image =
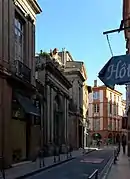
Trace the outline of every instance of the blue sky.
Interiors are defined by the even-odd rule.
[[[71,0],[38,0],[39,4],[44,12],[37,16],[36,31],[36,52],[39,52],[42,48],[42,50],[47,51],[56,47],[60,50],[65,47],[72,55],[75,60],[79,60],[84,61],[86,67],[88,78],[87,83],[92,86],[94,79],[98,79],[97,75],[100,70],[111,56],[111,55],[106,38],[106,36],[102,35],[102,32],[110,29],[114,29],[119,27],[122,16],[122,0],[83,0],[79,1]],[[119,33],[121,34],[115,33],[109,36],[112,48],[114,55],[125,54],[125,43],[124,39],[123,32]],[[116,87],[116,89],[120,90],[125,96],[125,92],[124,87]],[[100,80],[98,84],[101,84]]]

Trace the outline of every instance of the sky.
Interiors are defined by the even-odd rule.
[[[103,32],[109,30],[118,28],[122,19],[122,0],[76,0],[38,0],[39,5],[42,9],[42,13],[39,15],[37,15],[36,30],[36,52],[38,52],[42,49],[44,51],[49,52],[50,49],[58,48],[59,51],[65,48],[70,52],[74,59],[80,61],[84,61],[87,72],[88,79],[87,84],[93,86],[93,81],[99,77],[97,77],[98,73],[105,64],[111,57],[110,50],[107,41],[106,36],[103,35]],[[112,49],[114,55],[121,55],[125,54],[125,41],[123,32],[119,33],[114,33],[109,35],[110,43],[111,43]],[[125,86],[116,86],[116,89],[123,93],[123,98],[125,98]],[[102,84],[100,80],[98,80],[98,85]]]

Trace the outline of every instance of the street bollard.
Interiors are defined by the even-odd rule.
[[[117,158],[117,150],[115,148],[114,153],[114,164],[116,164]]]
[[[72,153],[70,152],[72,152],[72,148],[70,144],[69,149],[70,157],[72,157]]]
[[[39,167],[41,168],[42,167],[41,156],[41,149],[39,152]]]
[[[58,161],[60,162],[60,152],[61,150],[59,145],[58,157]]]
[[[66,155],[67,153],[66,157],[67,155],[67,160],[68,158],[68,147],[67,145]]]
[[[54,154],[53,152],[54,156],[54,160],[53,160],[55,164],[56,162],[56,147],[54,145]]]
[[[45,153],[43,149],[41,155],[42,163],[42,167],[46,166],[45,165],[44,156]]]
[[[0,170],[2,174],[2,178],[5,179],[5,175],[4,164],[4,158],[2,157],[0,157]]]

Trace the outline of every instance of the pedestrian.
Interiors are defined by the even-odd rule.
[[[120,140],[120,136],[117,141],[118,149],[118,156],[120,152],[121,143]]]
[[[123,153],[124,155],[126,151],[126,137],[123,133],[122,139],[122,143]]]
[[[97,140],[97,147],[100,148],[100,140]]]

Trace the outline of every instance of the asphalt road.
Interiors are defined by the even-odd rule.
[[[100,172],[101,172],[109,160],[112,156],[112,150],[101,150],[90,153],[84,156],[79,157],[73,160],[66,163],[60,165],[51,169],[49,169],[34,176],[29,177],[28,179],[86,179],[89,175],[93,173],[95,169],[98,169],[100,174]]]

